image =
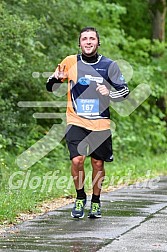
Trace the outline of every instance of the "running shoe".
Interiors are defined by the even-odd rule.
[[[83,218],[84,216],[84,208],[86,204],[86,199],[76,199],[74,206],[72,210],[71,215],[73,218]]]
[[[101,218],[101,214],[100,205],[101,207],[100,203],[97,203],[93,202],[92,201],[90,210],[88,214],[88,218]]]

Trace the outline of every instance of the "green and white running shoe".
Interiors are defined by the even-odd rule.
[[[100,205],[101,207],[100,203],[97,203],[93,202],[92,201],[90,210],[88,214],[88,218],[101,218],[101,214]]]
[[[73,218],[83,218],[84,216],[84,208],[86,204],[86,199],[76,199],[74,206],[72,210],[71,215]]]

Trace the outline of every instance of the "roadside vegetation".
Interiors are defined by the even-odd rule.
[[[27,0],[13,1],[8,0],[0,2],[0,33],[2,38],[0,42],[0,74],[1,78],[0,91],[1,122],[0,129],[0,223],[13,223],[18,215],[23,212],[37,212],[39,204],[45,201],[61,197],[73,197],[75,193],[70,173],[70,162],[67,147],[63,137],[59,144],[53,148],[56,139],[59,135],[61,126],[57,130],[56,135],[51,135],[48,145],[42,144],[38,150],[32,148],[29,156],[29,160],[25,162],[24,157],[18,164],[18,157],[30,147],[47,135],[53,125],[62,125],[62,115],[59,120],[33,117],[33,113],[65,113],[65,109],[54,106],[25,106],[23,102],[48,102],[66,101],[65,90],[57,96],[46,91],[45,84],[50,73],[65,56],[78,53],[78,33],[83,26],[95,26],[100,34],[101,45],[98,51],[111,59],[126,63],[121,65],[123,73],[128,81],[129,88],[132,92],[139,84],[148,84],[151,90],[149,97],[136,108],[133,112],[126,116],[116,112],[111,105],[111,119],[115,125],[113,133],[114,162],[106,165],[106,179],[103,186],[104,190],[114,187],[136,183],[140,188],[140,182],[155,178],[153,183],[146,186],[155,186],[161,175],[167,175],[166,143],[167,115],[166,107],[167,99],[166,86],[167,72],[166,68],[167,54],[165,27],[165,1],[141,1],[133,0],[130,5],[122,0],[116,1],[105,0],[101,1],[83,1],[77,0],[70,2],[66,0],[62,1],[38,1]],[[155,32],[155,15],[158,10],[163,15],[164,21],[161,25],[161,33]],[[90,193],[91,185],[91,176],[89,158],[86,159],[86,172],[87,176],[86,189]],[[51,149],[44,156],[32,164],[28,165],[33,156],[38,157],[45,148]]]

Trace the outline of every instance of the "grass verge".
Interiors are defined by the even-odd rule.
[[[21,213],[29,213],[27,212],[35,213],[39,211],[38,206],[47,200],[51,200],[56,198],[65,197],[69,198],[75,196],[75,191],[70,173],[70,164],[69,160],[59,161],[50,159],[49,156],[27,170],[20,170],[15,164],[15,157],[12,155],[8,155],[7,161],[1,158],[0,183],[1,192],[0,197],[1,206],[0,204],[0,224],[6,223],[7,224],[13,223],[16,221],[16,217]],[[167,175],[167,159],[166,154],[155,156],[151,154],[148,154],[144,156],[132,157],[116,160],[112,163],[105,163],[106,177],[103,186],[104,190],[121,185],[128,185],[148,179],[158,177],[161,175]],[[90,192],[91,188],[91,171],[90,160],[88,157],[85,163],[86,179],[85,189]]]

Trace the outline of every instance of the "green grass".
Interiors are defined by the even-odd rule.
[[[64,196],[75,196],[75,191],[70,174],[70,164],[69,160],[60,161],[51,154],[50,156],[44,158],[37,164],[26,170],[20,170],[15,163],[15,157],[12,155],[8,155],[6,159],[1,158],[0,183],[1,194],[0,195],[0,223],[14,223],[17,215],[24,212],[38,212],[38,207],[43,201],[50,200]],[[110,187],[114,187],[120,185],[127,185],[156,177],[162,175],[167,175],[167,160],[165,152],[164,154],[156,156],[149,154],[142,157],[132,157],[121,159],[117,158],[114,162],[105,164],[106,176],[105,182],[103,184],[103,188],[104,190]],[[86,180],[86,184],[85,186],[86,190],[90,192],[91,188],[91,169],[90,160],[88,157],[85,162]]]

